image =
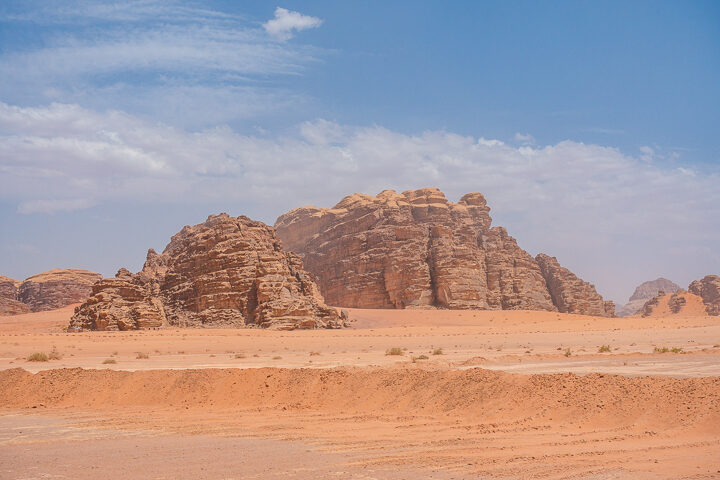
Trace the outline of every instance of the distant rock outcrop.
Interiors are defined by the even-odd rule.
[[[143,269],[135,275],[122,268],[114,278],[102,280],[93,287],[92,296],[76,310],[70,324],[72,329],[125,330],[166,325],[222,327],[263,327],[279,329],[342,327],[345,321],[334,309],[326,306],[310,275],[304,271],[299,256],[283,250],[271,227],[243,216],[236,218],[222,214],[209,216],[207,221],[198,225],[185,227],[173,237],[161,255],[150,249]]]
[[[617,315],[622,317],[642,313],[645,303],[654,298],[661,292],[668,293],[674,293],[680,290],[680,286],[665,278],[660,277],[658,279],[644,282],[636,288],[633,294],[625,305],[618,309]]]
[[[81,303],[89,297],[92,285],[103,277],[100,274],[86,270],[78,269],[53,269],[30,277],[21,283],[18,289],[18,300],[29,306],[33,312],[44,311],[59,308],[75,303]]]
[[[10,299],[13,300],[17,300],[18,288],[21,282],[11,278],[4,276],[0,275],[0,298]]]
[[[17,315],[31,312],[30,311],[30,307],[21,302],[10,298],[4,297],[0,297],[0,315]]]
[[[22,282],[0,275],[0,315],[12,315],[56,309],[75,303],[80,303],[89,297],[92,284],[101,279],[101,275],[90,271],[77,269],[54,269],[30,277]]]
[[[682,289],[680,289],[670,294],[660,290],[656,296],[645,302],[639,313],[644,317],[651,317],[686,316],[701,316],[705,315],[705,307],[701,297]]]
[[[463,196],[458,203],[452,203],[435,187],[400,193],[388,189],[375,196],[356,194],[344,198],[333,208],[300,207],[279,217],[274,226],[287,249],[300,253],[307,269],[314,274],[326,301],[332,305],[367,308],[405,308],[432,307],[456,309],[500,309],[557,310],[538,262],[518,245],[503,227],[491,227],[490,209],[481,193],[470,193]],[[582,310],[578,303],[576,313],[589,313]],[[600,314],[607,314],[603,309],[594,309]]]
[[[720,315],[720,276],[716,275],[706,275],[703,279],[694,281],[690,284],[689,289],[690,292],[701,297],[706,308],[707,315]]]
[[[579,278],[569,270],[561,266],[555,257],[550,257],[544,254],[539,254],[536,258],[547,284],[554,303],[560,313],[579,313],[598,316],[614,316],[615,306],[612,301],[604,301],[603,297],[599,295],[593,285]]]

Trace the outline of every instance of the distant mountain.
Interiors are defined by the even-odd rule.
[[[629,316],[640,312],[643,308],[646,302],[656,297],[660,291],[667,293],[674,293],[680,290],[680,286],[673,282],[665,278],[661,277],[651,281],[647,281],[638,286],[635,290],[633,294],[629,299],[628,303],[621,307],[616,312],[617,316]]]

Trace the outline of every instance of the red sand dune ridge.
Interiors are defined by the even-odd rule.
[[[659,377],[628,378],[623,376],[595,374],[580,377],[573,374],[523,375],[489,371],[477,368],[466,370],[427,370],[411,368],[342,368],[327,370],[262,368],[258,369],[230,369],[127,371],[68,369],[50,370],[33,374],[19,368],[0,371],[0,406],[7,408],[28,408],[33,406],[114,409],[128,407],[195,407],[209,410],[235,408],[294,409],[311,409],[326,412],[383,413],[392,412],[434,414],[482,415],[484,421],[500,415],[506,423],[509,416],[517,420],[526,420],[531,417],[570,418],[574,421],[602,422],[605,426],[632,425],[650,427],[684,427],[717,425],[720,420],[720,377],[682,379]]]

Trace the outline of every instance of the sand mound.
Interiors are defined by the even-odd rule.
[[[382,414],[471,415],[480,421],[546,419],[562,422],[601,424],[605,428],[632,425],[648,428],[716,428],[720,423],[720,378],[677,379],[654,377],[631,378],[596,374],[581,377],[571,374],[539,375],[518,375],[488,371],[479,368],[460,371],[431,371],[409,368],[346,368],[330,370],[292,369],[230,369],[134,371],[84,370],[79,368],[51,370],[33,374],[21,369],[0,371],[0,407],[12,408],[51,407],[122,410],[128,407],[184,407],[208,410],[246,408],[315,410],[329,413]]]
[[[667,293],[659,295],[644,304],[642,314],[643,317],[667,317],[671,316],[686,317],[694,317],[706,315],[706,307],[701,297],[684,290],[680,290],[674,293]]]

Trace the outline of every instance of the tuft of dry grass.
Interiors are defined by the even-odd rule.
[[[246,358],[246,355],[243,353],[235,353],[234,358],[238,359],[242,359]]]
[[[143,352],[137,352],[136,355],[136,359],[148,359],[150,358],[148,354]]]
[[[432,355],[443,355],[444,353],[442,348],[437,348],[432,351]]]
[[[399,347],[393,347],[389,349],[388,349],[385,354],[388,355],[403,355],[403,349]]]
[[[274,360],[279,360],[283,358],[280,356],[275,356],[271,358]]]
[[[572,355],[572,352],[570,348],[569,347],[565,350],[564,355],[564,356],[569,357]]]
[[[49,361],[49,359],[48,355],[42,352],[37,352],[28,356],[26,360],[30,362],[45,362]]]
[[[109,359],[106,359],[101,363],[106,364],[116,364],[117,362],[116,360],[112,358],[107,358]]]
[[[603,345],[598,349],[598,353],[604,353],[609,352],[611,351],[611,347],[608,345]]]
[[[312,351],[308,354],[311,356],[319,356],[321,355],[320,352],[314,351]]]

